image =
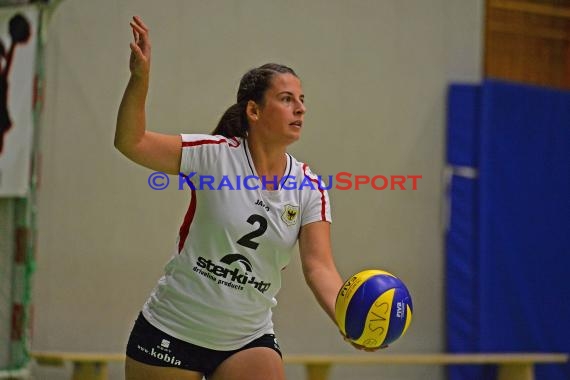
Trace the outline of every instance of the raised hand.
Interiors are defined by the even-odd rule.
[[[134,41],[130,43],[131,52],[129,66],[132,75],[141,77],[149,75],[150,69],[151,47],[148,28],[139,16],[134,16],[132,21],[130,23],[133,33]]]

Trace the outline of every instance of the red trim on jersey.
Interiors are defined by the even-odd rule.
[[[240,142],[237,137],[232,137],[231,140],[231,142],[228,142],[228,145],[235,148],[240,146]]]
[[[316,183],[318,189],[321,193],[321,219],[322,221],[326,221],[326,201],[325,196],[324,189],[321,188],[317,180],[307,175],[306,170],[308,166],[305,162],[303,165],[303,172],[306,178],[307,176],[311,181],[312,182]]]
[[[183,248],[188,235],[190,227],[194,217],[196,209],[196,193],[195,189],[191,189],[191,200],[189,206],[185,215],[184,220],[180,228],[179,233],[178,253],[180,254]]]
[[[214,140],[210,140],[206,139],[193,141],[183,141],[182,143],[182,147],[188,147],[204,145],[211,144],[219,144],[226,143],[231,147],[239,147],[240,143],[240,142],[236,137],[232,137],[229,141],[226,139]]]

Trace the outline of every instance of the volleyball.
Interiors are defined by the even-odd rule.
[[[335,318],[341,333],[347,338],[354,343],[367,348],[376,348],[392,343],[403,335],[411,324],[413,308],[411,296],[405,284],[397,276],[382,270],[365,270],[355,274],[344,283],[336,298],[335,309]]]

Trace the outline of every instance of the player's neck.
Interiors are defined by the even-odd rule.
[[[256,171],[259,176],[263,176],[270,177],[277,176],[280,178],[282,177],[286,167],[286,146],[275,146],[268,144],[261,143],[260,141],[248,137],[247,141],[249,150],[251,154],[254,166]]]

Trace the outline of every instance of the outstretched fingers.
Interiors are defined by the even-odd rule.
[[[144,58],[144,56],[141,49],[140,48],[136,43],[132,42],[129,45],[132,52],[139,58]]]
[[[135,43],[137,43],[139,38],[139,36],[135,29],[132,25],[131,23],[131,26],[133,35],[133,39]]]
[[[148,35],[148,31],[144,29],[139,25],[131,21],[130,24],[133,30],[134,35],[137,42],[143,37],[147,37]]]
[[[139,43],[141,41],[146,42],[148,41],[149,29],[138,16],[134,16],[132,21],[130,22],[131,28],[132,26],[134,36],[135,38],[135,42]]]
[[[144,75],[148,74],[150,61],[150,40],[147,26],[143,23],[141,18],[135,15],[130,22],[133,36],[133,40],[130,44],[131,53],[130,64],[129,64],[131,72],[138,75]]]
[[[144,30],[147,32],[149,31],[149,29],[145,24],[140,17],[141,16],[134,16],[133,19],[136,23],[138,25]]]

